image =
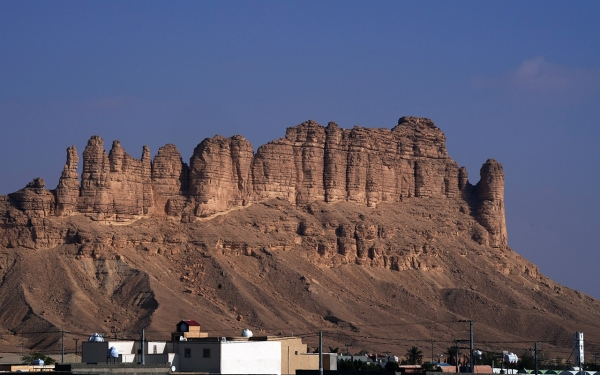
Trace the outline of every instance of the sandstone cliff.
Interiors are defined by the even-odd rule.
[[[295,205],[304,206],[313,202],[351,202],[372,207],[385,202],[390,203],[411,199],[439,197],[462,201],[477,221],[487,230],[487,234],[476,239],[495,247],[507,246],[503,196],[504,180],[501,164],[489,159],[481,168],[481,181],[473,187],[468,181],[467,172],[448,156],[443,132],[428,118],[402,117],[393,129],[352,128],[343,130],[331,121],[326,128],[311,120],[287,129],[285,137],[262,146],[254,154],[252,145],[242,136],[207,138],[196,147],[188,167],[173,144],[161,147],[152,161],[148,147],[143,148],[141,160],[128,155],[118,141],[114,141],[108,156],[104,148],[104,141],[98,136],[91,137],[83,153],[83,166],[80,180],[77,173],[78,155],[74,146],[67,148],[67,160],[56,190],[50,191],[37,187],[34,197],[30,187],[12,195],[14,206],[28,217],[66,216],[82,214],[104,222],[126,222],[144,217],[167,215],[183,221],[188,221],[273,198],[283,199]]]
[[[21,343],[32,350],[60,348],[60,329],[67,331],[67,341],[89,333],[116,330],[133,338],[142,328],[163,341],[175,322],[184,317],[197,318],[214,336],[236,335],[246,326],[265,334],[326,331],[327,346],[353,342],[356,349],[396,350],[401,354],[416,341],[452,346],[459,318],[477,321],[477,340],[488,340],[489,347],[498,342],[545,342],[547,352],[571,340],[573,331],[585,331],[588,345],[600,346],[600,302],[557,284],[540,274],[538,268],[508,248],[504,208],[504,175],[501,164],[490,158],[481,166],[479,183],[470,184],[467,171],[447,156],[444,133],[429,120],[404,116],[393,129],[342,128],[331,122],[325,127],[311,121],[287,129],[285,136],[254,150],[243,136],[207,138],[196,147],[189,163],[184,162],[175,145],[161,147],[152,160],[149,148],[143,147],[140,160],[127,154],[117,140],[107,154],[101,137],[91,137],[82,155],[82,174],[78,175],[79,156],[74,146],[67,148],[67,160],[56,190],[47,190],[39,177],[16,192],[0,198],[0,349],[12,350]],[[491,347],[497,351],[523,348]]]

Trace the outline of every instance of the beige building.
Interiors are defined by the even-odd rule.
[[[208,333],[204,332],[201,332],[201,325],[197,321],[193,320],[182,320],[176,324],[176,332],[172,332],[172,341],[179,341],[183,339],[203,338],[208,337]]]
[[[273,336],[271,337],[267,337],[268,340],[276,340],[281,342],[281,353],[282,363],[281,374],[295,374],[297,370],[306,370],[319,369],[319,358],[318,353],[307,353],[307,345],[303,343],[301,338],[293,337],[281,337]],[[337,354],[333,353],[323,353],[323,370],[337,370]]]

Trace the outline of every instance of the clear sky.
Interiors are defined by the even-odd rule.
[[[44,178],[49,189],[55,188],[66,159],[66,147],[76,145],[80,156],[90,135],[103,136],[107,149],[116,138],[131,155],[139,158],[146,143],[154,155],[162,144],[174,143],[188,162],[195,146],[208,136],[243,134],[255,147],[284,135],[285,128],[312,119],[324,125],[333,120],[343,127],[393,127],[402,115],[429,117],[445,132],[450,156],[469,171],[471,183],[479,181],[479,167],[490,157],[504,164],[509,246],[539,266],[542,272],[558,282],[600,298],[600,145],[600,1],[584,1],[147,1],[4,1],[0,2],[0,195],[16,191],[38,176]]]

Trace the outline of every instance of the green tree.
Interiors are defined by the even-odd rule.
[[[422,364],[423,354],[421,350],[418,347],[414,346],[407,350],[406,359],[407,357],[407,364],[413,365]]]
[[[442,372],[442,371],[441,367],[431,362],[425,362],[422,366],[423,371],[430,372]]]
[[[385,370],[391,371],[400,372],[400,370],[399,363],[394,361],[388,361],[385,366]]]
[[[520,357],[519,360],[518,365],[518,369],[530,369],[530,370],[535,368],[535,359],[533,355],[529,352],[523,352]]]
[[[22,358],[22,364],[34,365],[34,361],[35,361],[39,359],[43,360],[45,365],[55,364],[57,362],[52,358],[44,355],[40,353],[31,353],[30,355],[24,356]]]
[[[476,360],[476,364],[484,365],[488,365],[492,367],[499,367],[502,362],[502,353],[483,351],[480,359]]]
[[[365,362],[358,360],[353,361],[350,359],[345,360],[341,359],[338,362],[338,370],[343,370],[366,371],[377,371],[382,369],[381,365],[369,362]]]
[[[446,361],[448,364],[455,365],[456,363],[456,347],[452,346],[450,348],[449,346],[444,354],[446,357]]]
[[[377,371],[382,370],[381,364],[369,362],[364,362],[359,360],[355,360],[354,363],[356,370],[363,371]]]
[[[595,363],[584,363],[583,368],[588,371],[600,371],[600,365],[599,365]]]
[[[337,363],[337,369],[340,370],[356,370],[354,363],[351,359],[345,359],[347,360],[341,359],[339,359]]]

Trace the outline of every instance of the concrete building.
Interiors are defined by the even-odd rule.
[[[319,355],[314,353],[307,353],[307,345],[303,343],[301,338],[272,336],[253,337],[252,332],[245,329],[240,337],[208,337],[207,333],[200,332],[200,324],[192,320],[183,320],[176,324],[176,331],[171,333],[172,342],[150,341],[145,343],[142,356],[141,341],[127,340],[105,340],[101,335],[93,334],[88,341],[82,343],[82,362],[91,366],[106,365],[133,365],[143,363],[149,365],[168,365],[174,367],[175,372],[202,372],[220,374],[295,374],[297,370],[319,370]],[[328,370],[337,370],[337,355],[333,353],[323,354],[323,369]]]
[[[265,374],[295,374],[297,370],[302,369],[306,370],[319,368],[319,356],[315,353],[307,353],[307,345],[303,343],[301,338],[294,337],[263,336],[259,337],[229,337],[190,339],[183,341],[174,342],[175,360],[173,364],[176,370],[182,372],[193,371],[226,374]],[[323,357],[323,365],[325,370],[337,370],[337,355],[333,353],[325,353]]]
[[[230,338],[209,338],[205,339],[181,341],[174,343],[175,358],[173,364],[176,372],[205,372],[223,374],[281,374],[281,343],[277,341],[259,341],[237,340]]]
[[[82,363],[92,364],[109,363],[131,363],[135,364],[144,362],[144,364],[153,365],[172,363],[175,355],[172,349],[172,345],[164,341],[146,341],[144,347],[144,355],[142,359],[141,341],[127,340],[106,340],[96,334],[91,336],[88,341],[82,343]],[[110,353],[111,349],[117,353],[117,357],[112,357]]]

